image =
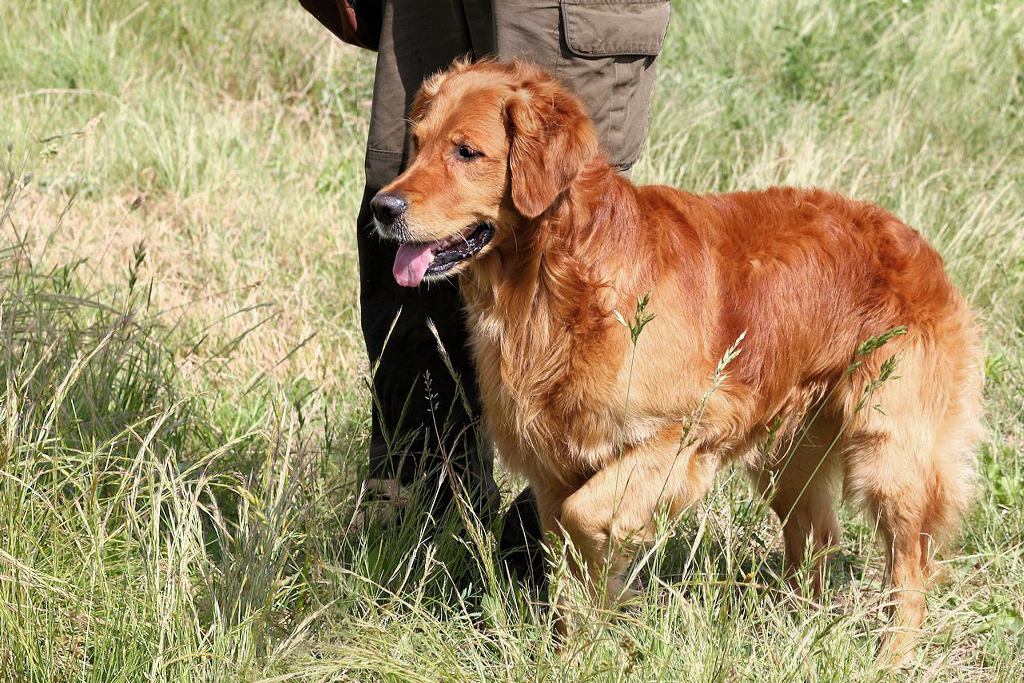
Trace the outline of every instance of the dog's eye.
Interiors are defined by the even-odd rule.
[[[478,151],[467,145],[463,144],[457,148],[457,154],[461,159],[470,160],[483,156],[483,153]]]

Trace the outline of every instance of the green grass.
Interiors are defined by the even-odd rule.
[[[868,522],[850,515],[822,604],[793,607],[778,577],[778,529],[738,473],[726,472],[701,508],[663,536],[639,599],[618,617],[601,619],[562,656],[554,652],[547,610],[495,567],[489,535],[458,533],[459,519],[349,534],[367,442],[369,397],[358,326],[355,221],[374,58],[336,43],[294,4],[248,0],[169,3],[10,0],[0,4],[0,393],[0,681],[441,680],[867,681],[887,677],[870,665],[883,628],[880,559]],[[917,661],[897,677],[920,681],[1024,681],[1024,134],[1024,5],[996,2],[773,2],[696,0],[678,3],[661,61],[648,148],[633,178],[707,192],[785,184],[825,186],[878,202],[921,230],[935,244],[986,327],[987,437],[979,449],[982,493],[947,561],[954,579],[930,594],[929,630]]]

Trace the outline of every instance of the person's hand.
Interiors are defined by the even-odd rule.
[[[322,24],[344,42],[360,47],[376,51],[378,49],[382,15],[381,0],[299,0],[300,4]]]

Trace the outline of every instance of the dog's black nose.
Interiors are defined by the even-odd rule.
[[[371,208],[378,222],[385,224],[390,224],[405,212],[408,208],[408,204],[400,195],[394,194],[383,194],[379,193],[373,197],[370,203]]]

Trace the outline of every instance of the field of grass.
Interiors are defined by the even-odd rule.
[[[447,533],[416,519],[350,534],[369,431],[368,371],[359,336],[354,218],[360,191],[374,56],[338,44],[294,3],[215,0],[4,0],[0,13],[0,681],[875,681],[891,676],[870,666],[884,628],[881,559],[868,520],[845,516],[843,545],[820,603],[796,607],[779,578],[779,531],[739,473],[725,472],[701,508],[666,533],[650,560],[639,600],[616,618],[594,618],[594,628],[560,656],[553,647],[548,609],[496,566],[488,532]],[[677,4],[660,65],[649,144],[633,178],[707,192],[785,184],[825,186],[879,202],[933,241],[986,328],[986,437],[978,452],[982,491],[959,539],[945,552],[952,579],[930,594],[928,629],[917,659],[894,679],[920,681],[1024,681],[1024,100],[1024,4],[1013,1],[686,0]]]

